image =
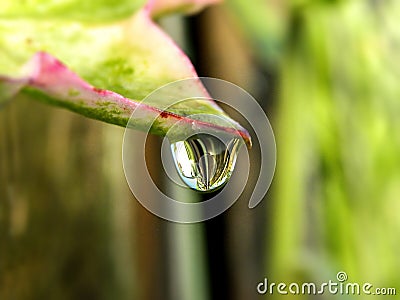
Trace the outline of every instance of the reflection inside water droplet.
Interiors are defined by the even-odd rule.
[[[212,191],[224,185],[230,178],[234,168],[239,148],[241,144],[241,139],[233,138],[225,142],[214,136],[207,134],[197,134],[185,140],[172,143],[171,148],[176,168],[179,175],[186,185],[193,189],[205,192]]]

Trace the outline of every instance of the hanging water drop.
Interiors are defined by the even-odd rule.
[[[177,171],[180,177],[186,185],[193,189],[198,191],[209,192],[223,186],[230,178],[235,166],[237,154],[242,141],[237,138],[232,138],[224,142],[215,136],[207,134],[197,134],[183,141],[175,142],[171,144],[171,149]]]

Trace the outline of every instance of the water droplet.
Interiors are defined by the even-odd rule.
[[[214,136],[207,134],[198,134],[185,140],[172,143],[171,148],[176,168],[180,177],[186,185],[195,190],[205,192],[212,191],[224,185],[230,178],[236,162],[237,154],[241,144],[241,139],[233,138],[225,142]]]

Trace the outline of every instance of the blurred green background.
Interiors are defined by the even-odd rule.
[[[236,204],[224,214],[200,224],[189,225],[169,223],[147,212],[132,196],[124,178],[121,157],[123,129],[95,121],[21,97],[0,109],[0,299],[259,299],[255,286],[266,277],[273,282],[324,282],[335,279],[338,271],[346,271],[350,282],[370,282],[375,287],[394,287],[400,292],[400,162],[400,58],[400,1],[322,0],[227,0],[224,4],[212,7],[193,17],[171,16],[159,22],[188,53],[200,75],[226,79],[244,88],[259,100],[270,119],[275,132],[278,154],[277,169],[273,184],[265,200],[252,211],[246,207],[251,188],[247,189]],[[364,299],[365,296],[325,295],[295,297],[299,299]],[[160,138],[152,138],[149,156],[158,159]],[[372,299],[396,299],[392,296],[368,296]],[[251,167],[257,171],[257,158],[254,154]],[[269,299],[284,297],[276,294],[264,296]],[[250,188],[256,177],[254,173],[249,183]]]

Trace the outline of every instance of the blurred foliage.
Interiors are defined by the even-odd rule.
[[[105,188],[105,179],[103,175],[103,165],[98,163],[103,154],[102,148],[97,144],[102,131],[101,126],[85,119],[70,115],[66,112],[53,109],[21,97],[15,100],[18,105],[7,105],[0,113],[0,283],[0,299],[108,299],[111,292],[117,294],[118,286],[114,278],[115,271],[109,243],[112,239],[112,221],[108,216],[112,203],[108,200],[109,190]]]
[[[276,67],[279,77],[278,114],[275,119],[278,154],[274,211],[273,239],[267,242],[273,245],[272,255],[268,260],[268,274],[278,281],[321,281],[335,278],[335,274],[342,270],[348,272],[350,282],[371,282],[375,286],[400,288],[398,248],[400,244],[400,218],[396,215],[400,208],[400,100],[400,87],[398,80],[400,73],[400,62],[397,58],[400,44],[400,3],[396,1],[260,1],[250,6],[247,1],[233,0],[233,8],[247,7],[240,19],[255,46],[256,54],[269,66]],[[279,8],[280,13],[273,19],[267,17]]]

